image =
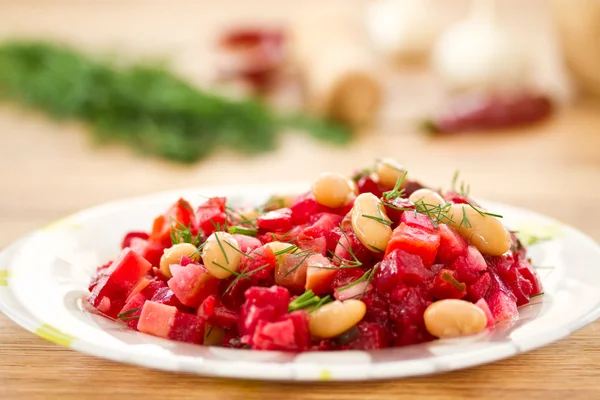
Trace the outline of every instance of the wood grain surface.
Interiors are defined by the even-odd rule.
[[[72,212],[107,201],[169,189],[218,184],[253,183],[268,181],[310,181],[319,171],[330,170],[349,173],[355,168],[385,154],[403,161],[414,175],[433,185],[448,185],[455,170],[459,168],[477,196],[529,208],[567,222],[600,241],[600,102],[587,99],[561,111],[548,122],[531,128],[505,132],[434,138],[420,135],[413,126],[389,122],[372,131],[361,133],[349,148],[326,147],[300,135],[286,134],[276,152],[247,159],[224,150],[189,168],[137,156],[119,146],[99,147],[93,145],[83,127],[73,123],[59,125],[38,115],[8,106],[0,106],[0,249],[37,227]],[[146,399],[368,399],[600,399],[600,321],[550,346],[492,364],[450,373],[419,378],[367,383],[284,384],[216,379],[166,373],[101,360],[60,347],[28,333],[0,314],[0,399],[115,399],[136,397]],[[264,18],[264,12],[229,0],[212,7],[209,2],[166,2],[148,1],[38,1],[0,0],[0,36],[45,35],[92,47],[119,48],[142,53],[159,50],[172,55],[178,67],[193,77],[203,75],[196,67],[207,53],[205,41],[219,24],[239,18]],[[266,1],[273,18],[285,18],[298,10],[291,2]]]

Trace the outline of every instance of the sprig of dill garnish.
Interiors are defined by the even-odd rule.
[[[0,99],[17,103],[43,112],[57,119],[77,120],[86,123],[98,142],[121,142],[141,153],[184,163],[192,163],[205,157],[218,147],[229,148],[244,153],[258,153],[275,149],[278,133],[283,130],[300,129],[317,138],[340,144],[350,141],[350,132],[344,127],[335,123],[303,115],[280,116],[257,99],[234,100],[201,90],[162,66],[152,63],[128,65],[99,57],[92,57],[73,48],[42,41],[12,41],[0,45]]]

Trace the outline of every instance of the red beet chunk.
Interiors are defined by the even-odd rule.
[[[515,318],[518,314],[517,306],[514,300],[507,294],[501,291],[499,291],[494,294],[490,296],[486,299],[490,310],[495,320],[498,321],[507,320]]]
[[[195,264],[191,264],[184,267],[175,264],[170,266],[173,277],[168,281],[168,286],[175,294],[180,302],[186,306],[195,308],[199,306],[205,298],[212,294],[216,293],[218,284],[218,280],[210,275],[204,266]]]
[[[194,315],[183,313],[178,311],[175,314],[174,320],[168,335],[168,339],[184,342],[200,344],[203,342],[204,334],[205,320]]]
[[[385,257],[379,266],[375,274],[373,282],[378,292],[385,294],[390,293],[394,288],[400,284],[409,285],[419,285],[423,283],[426,275],[426,271],[421,258],[416,255],[408,253],[402,250],[395,250]]]
[[[264,232],[259,231],[259,235],[256,237],[263,243],[267,243],[275,241],[279,241],[292,243],[296,241],[299,235],[306,227],[306,225],[299,225],[294,227],[290,230],[286,232]]]
[[[439,300],[444,299],[462,299],[467,293],[466,285],[458,280],[454,271],[446,269],[441,269],[435,278],[430,292],[433,297]]]
[[[464,197],[457,193],[452,191],[448,191],[444,193],[443,198],[448,202],[456,204],[465,204],[469,203],[473,204],[468,198]]]
[[[325,256],[327,253],[327,241],[325,237],[312,238],[304,236],[302,233],[298,237],[296,243],[298,247],[302,250],[308,250],[313,252],[316,254]]]
[[[397,226],[400,222],[403,214],[408,213],[412,211],[414,213],[415,206],[408,198],[396,197],[389,199],[382,198],[382,202],[385,207],[386,213],[387,215],[393,223],[393,226]]]
[[[261,229],[274,232],[287,232],[293,227],[292,214],[291,209],[287,208],[282,208],[277,210],[271,211],[258,217],[257,222],[258,227]]]
[[[467,287],[467,293],[468,299],[475,302],[486,297],[491,284],[492,279],[489,272],[485,272],[480,276],[472,283]]]
[[[467,241],[455,230],[446,224],[441,223],[438,224],[440,239],[440,245],[437,254],[437,261],[444,264],[448,264],[455,260],[458,257],[466,253],[468,245]]]
[[[516,268],[512,268],[507,274],[504,278],[506,283],[511,289],[517,300],[517,306],[520,306],[529,303],[529,298],[532,292],[533,287],[530,281],[524,278],[521,274]]]
[[[425,214],[415,212],[411,211],[412,212],[403,212],[400,221],[404,223],[409,226],[422,229],[430,232],[434,232],[438,229],[433,225],[433,223],[430,218]]]
[[[380,198],[384,192],[389,190],[393,188],[391,188],[380,184],[373,179],[372,175],[367,173],[368,174],[363,174],[355,175],[354,179],[358,188],[359,194],[366,193],[371,193]]]
[[[257,285],[269,286],[273,284],[274,280],[273,275],[277,262],[276,256],[271,248],[267,246],[262,246],[249,253],[249,257],[242,257],[239,269],[239,271],[248,275],[251,282]]]
[[[216,303],[215,301],[212,317],[208,319],[208,322],[214,325],[227,329],[232,327],[236,325],[239,319],[240,315],[239,311],[228,307],[221,302],[217,299]]]
[[[435,260],[440,243],[440,237],[438,234],[429,232],[423,229],[409,226],[402,222],[393,232],[392,237],[385,252],[386,256],[395,250],[399,249],[412,254],[418,255],[422,260],[425,267],[429,268]]]
[[[300,310],[283,316],[274,322],[260,321],[252,337],[252,348],[262,350],[289,351],[297,352],[309,350],[310,344],[310,335],[308,327],[308,314],[304,311]]]
[[[161,258],[166,247],[160,242],[157,242],[146,240],[139,238],[132,238],[130,242],[131,246],[131,249],[143,257],[151,264],[154,266],[158,266]]]
[[[97,285],[100,280],[104,277],[109,275],[109,270],[108,268],[112,265],[112,261],[109,261],[109,262],[103,265],[99,266],[94,274],[93,274],[89,284],[88,289],[91,292]]]
[[[170,288],[165,286],[166,287],[159,288],[153,295],[150,300],[158,303],[177,307],[179,310],[184,305],[179,301],[174,293]]]
[[[381,295],[375,290],[370,290],[365,293],[361,300],[366,304],[367,311],[362,321],[369,322],[373,322],[381,325],[385,327],[389,319],[388,304],[385,298]]]
[[[326,251],[334,251],[342,233],[338,230],[334,229],[339,226],[343,218],[342,216],[330,213],[321,213],[311,225],[304,229],[299,236],[299,241],[306,237],[307,238],[317,239],[324,238],[326,239]]]
[[[542,284],[538,274],[537,273],[527,260],[520,260],[517,267],[520,274],[531,283],[532,287],[530,294],[530,296],[538,295],[538,294],[542,293]]]
[[[240,312],[240,318],[237,324],[238,329],[241,334],[251,338],[257,326],[260,321],[273,321],[283,315],[287,312],[290,299],[290,295],[288,290],[279,286],[273,286],[269,288],[253,287],[247,290],[245,294],[246,298],[246,302],[242,305]]]
[[[425,310],[431,301],[422,289],[418,288],[409,288],[397,287],[391,294],[389,300],[389,315],[394,324],[395,336],[394,345],[399,346],[421,343],[434,339],[427,331],[425,327],[423,316]]]
[[[245,253],[249,253],[262,246],[260,240],[254,237],[240,234],[234,234],[232,235],[238,243],[240,250]]]
[[[348,343],[344,348],[351,350],[373,350],[385,348],[389,346],[389,335],[386,329],[380,325],[370,322],[361,322],[357,325],[358,337]]]
[[[226,306],[232,309],[238,309],[244,303],[245,299],[244,294],[246,290],[250,288],[253,284],[250,280],[234,276],[229,277],[229,278],[219,281],[219,288],[218,292],[221,293],[220,300]]]
[[[137,330],[138,321],[142,312],[142,308],[147,299],[143,294],[139,293],[131,298],[120,311],[118,318],[125,323],[128,327],[132,329]]]
[[[459,281],[469,284],[475,281],[487,268],[486,261],[479,251],[474,246],[470,245],[465,254],[455,259],[449,267],[455,271],[456,277]]]
[[[93,306],[98,307],[106,296],[110,301],[110,308],[102,310],[105,314],[111,317],[115,318],[124,305],[127,298],[131,292],[145,276],[151,267],[150,263],[130,249],[127,248],[122,250],[119,256],[108,269],[109,274],[102,277],[92,291],[89,300]]]
[[[166,213],[156,218],[153,225],[152,231],[150,235],[150,240],[154,242],[161,243],[164,247],[168,247],[172,245],[171,238],[171,228],[180,224],[193,230],[195,229],[195,221],[193,211],[189,203],[183,199],[179,199]]]
[[[149,240],[149,234],[145,232],[133,231],[127,233],[124,238],[121,245],[121,249],[123,249],[127,247],[131,247],[131,242],[133,238],[137,238],[145,240]]]
[[[363,276],[364,272],[359,266],[355,268],[342,268],[337,270],[331,287],[335,290],[353,283],[361,277]]]
[[[342,263],[346,265],[353,265],[357,260],[364,265],[368,263],[373,257],[373,253],[362,244],[354,232],[351,229],[349,230],[340,231],[340,238],[334,252],[333,262],[338,265]]]
[[[225,210],[226,199],[223,197],[214,197],[198,207],[195,214],[197,225],[207,236],[213,233],[217,230],[217,226],[222,228],[226,225],[227,217]]]
[[[152,298],[157,291],[161,288],[163,288],[167,287],[167,285],[164,281],[160,280],[152,280],[141,292],[144,296],[148,298]]]
[[[297,197],[294,201],[291,207],[293,223],[297,225],[309,223],[314,216],[325,212],[344,216],[352,209],[352,203],[340,208],[329,208],[318,203],[311,192],[308,192]]]

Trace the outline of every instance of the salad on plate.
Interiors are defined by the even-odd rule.
[[[88,302],[102,314],[137,331],[167,339],[203,345],[297,352],[328,350],[370,350],[411,345],[440,339],[470,336],[492,329],[497,322],[518,317],[518,308],[543,292],[541,282],[527,255],[525,246],[500,222],[502,217],[473,200],[463,184],[456,188],[456,175],[451,190],[443,191],[424,187],[392,159],[382,159],[372,168],[356,172],[351,178],[334,172],[320,175],[306,192],[295,196],[275,196],[258,207],[230,206],[226,197],[213,197],[196,206],[181,198],[154,220],[148,233],[135,231],[125,234],[120,255],[98,268],[89,285]]]

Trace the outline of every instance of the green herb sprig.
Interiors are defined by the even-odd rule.
[[[97,57],[91,57],[74,49],[47,42],[14,41],[0,45],[0,98],[41,111],[57,119],[77,120],[86,123],[94,135],[97,142],[121,142],[141,153],[184,163],[192,163],[209,155],[218,147],[229,148],[244,153],[258,153],[272,150],[276,145],[277,134],[282,130],[300,129],[319,139],[339,144],[347,143],[351,137],[348,129],[335,123],[303,115],[279,116],[257,99],[233,100],[200,90],[162,66],[151,64],[126,65]]]

